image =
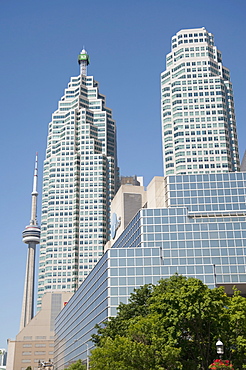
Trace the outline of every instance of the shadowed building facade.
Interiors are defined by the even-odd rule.
[[[241,165],[241,171],[246,172],[246,152],[245,150]]]

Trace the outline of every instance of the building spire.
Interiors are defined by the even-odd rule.
[[[37,199],[38,193],[37,189],[38,179],[38,153],[36,153],[35,161],[35,165],[33,182],[32,201],[31,213],[31,217],[30,224],[33,225],[37,225]]]
[[[21,317],[20,326],[21,331],[30,321],[34,315],[34,292],[35,270],[35,254],[36,246],[40,241],[40,228],[37,222],[37,194],[38,196],[37,187],[37,177],[38,173],[37,160],[37,153],[36,153],[34,174],[33,185],[32,197],[31,214],[31,218],[30,223],[25,229],[22,234],[24,243],[28,244],[28,248],[25,280],[23,298]]]
[[[78,56],[78,62],[80,66],[80,74],[86,76],[87,76],[87,67],[90,63],[90,59],[88,54],[84,47],[83,48],[81,52]]]

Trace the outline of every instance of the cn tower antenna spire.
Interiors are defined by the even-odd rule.
[[[32,200],[31,217],[30,224],[33,225],[37,225],[37,199],[38,193],[37,189],[38,181],[38,153],[36,153],[35,161],[35,165],[33,183]]]
[[[87,67],[90,63],[90,59],[88,54],[84,47],[83,48],[81,52],[78,56],[78,62],[80,66],[80,74],[86,76],[87,76]]]
[[[21,331],[30,321],[34,315],[34,292],[35,270],[35,254],[36,246],[40,241],[40,228],[37,222],[37,198],[38,194],[37,190],[38,174],[38,163],[37,161],[38,157],[36,152],[34,175],[33,182],[32,200],[31,211],[31,218],[30,223],[25,229],[22,234],[24,243],[28,244],[28,249],[24,290],[22,308],[20,326]]]

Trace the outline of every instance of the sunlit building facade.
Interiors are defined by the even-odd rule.
[[[202,28],[181,30],[172,38],[172,51],[166,55],[166,69],[161,75],[161,105],[162,135],[164,166],[164,175],[175,174],[210,173],[220,173],[240,170],[233,92],[229,69],[222,64],[222,54],[214,44],[214,36],[203,27]]]
[[[102,255],[104,245],[109,238],[110,212],[110,203],[116,191],[118,183],[118,176],[116,146],[116,126],[112,116],[112,112],[106,105],[105,96],[99,92],[99,86],[92,76],[87,76],[87,66],[89,62],[89,56],[83,49],[78,58],[80,66],[80,76],[72,77],[63,95],[58,104],[58,108],[52,115],[52,119],[49,123],[46,156],[44,163],[42,205],[41,235],[38,286],[38,310],[41,305],[41,299],[44,293],[58,290],[75,291]]]

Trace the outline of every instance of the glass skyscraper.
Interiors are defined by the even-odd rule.
[[[161,109],[164,174],[218,173],[239,171],[240,167],[233,94],[229,70],[222,63],[222,57],[221,53],[214,44],[214,36],[204,28],[180,30],[172,39],[172,50],[166,57],[166,69],[161,75]]]
[[[116,143],[116,127],[115,122],[112,118],[112,110],[106,107],[105,96],[99,92],[99,86],[92,76],[87,76],[87,66],[89,62],[89,56],[83,49],[78,58],[80,66],[80,76],[72,77],[63,95],[58,104],[58,108],[52,115],[52,119],[49,124],[46,157],[44,162],[41,229],[38,287],[38,308],[40,308],[42,295],[46,292],[57,290],[75,291],[102,255],[104,245],[109,238],[110,203],[116,191],[118,184],[118,177]]]

